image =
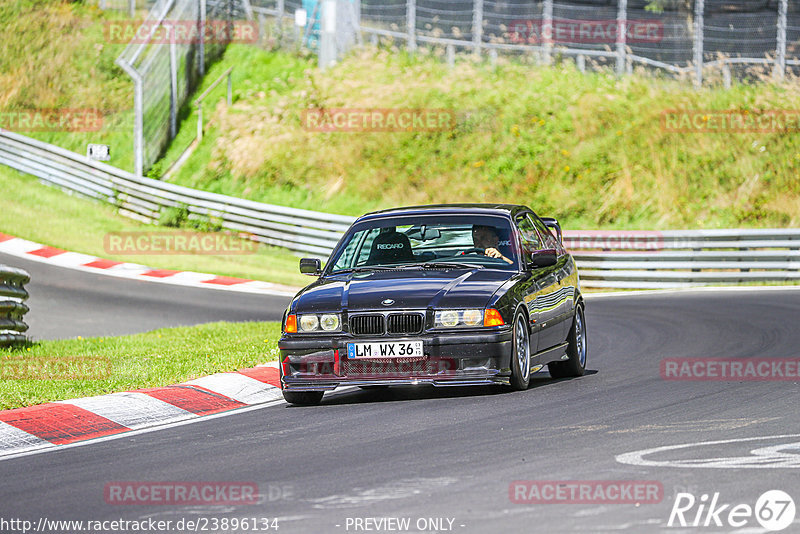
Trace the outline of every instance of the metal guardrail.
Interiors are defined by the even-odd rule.
[[[654,231],[564,231],[565,245],[571,250],[579,267],[582,285],[589,287],[620,288],[663,288],[699,286],[713,284],[736,284],[758,282],[800,282],[800,229],[728,229],[722,230]]]
[[[164,209],[185,207],[192,218],[212,217],[225,229],[247,233],[254,240],[313,257],[326,258],[354,218],[345,216],[266,204],[188,188],[148,178],[138,178],[127,172],[58,147],[11,132],[0,131],[0,163],[39,177],[44,183],[116,205],[122,214],[146,222],[158,221]],[[748,230],[624,231],[564,231],[564,242],[576,258],[584,287],[653,288],[680,287],[721,283],[800,281],[800,229]]]
[[[30,281],[30,275],[25,271],[0,264],[0,347],[27,339],[24,334],[29,328],[23,321],[23,315],[30,310],[23,302],[29,296],[23,285]]]
[[[273,205],[193,189],[144,177],[139,178],[130,173],[100,162],[92,161],[82,155],[8,131],[1,131],[0,136],[0,163],[36,176],[49,185],[116,205],[122,214],[146,222],[157,222],[165,209],[186,207],[192,219],[213,218],[223,229],[246,233],[253,239],[263,243],[322,258],[327,256],[355,218]]]

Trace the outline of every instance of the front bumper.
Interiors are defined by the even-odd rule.
[[[281,355],[281,380],[283,389],[327,391],[346,385],[404,385],[429,384],[437,386],[508,384],[512,346],[512,332],[510,327],[502,327],[490,332],[466,332],[426,334],[410,337],[357,338],[347,335],[333,337],[301,336],[284,337],[279,343]],[[381,342],[423,340],[424,358],[382,358],[351,360],[347,358],[347,342]]]

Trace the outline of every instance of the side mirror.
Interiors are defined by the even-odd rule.
[[[543,249],[543,250],[536,252],[533,256],[530,263],[531,267],[538,268],[548,267],[556,264],[558,260],[558,255],[556,249]]]
[[[321,272],[321,261],[316,258],[302,258],[299,263],[300,272],[307,275],[318,276]]]
[[[554,218],[546,217],[548,218],[541,218],[542,222],[550,229],[554,231],[559,242],[559,243],[563,243],[562,236],[562,230],[558,221]]]

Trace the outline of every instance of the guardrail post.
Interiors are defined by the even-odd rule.
[[[454,68],[455,58],[455,47],[451,44],[446,44],[446,58],[447,64],[450,68]]]
[[[229,108],[232,104],[232,72],[229,72],[227,78],[227,105]]]
[[[723,60],[722,65],[723,80],[723,84],[725,89],[731,89],[731,70],[728,62]]]
[[[788,0],[779,0],[778,9],[777,34],[777,43],[775,73],[776,79],[780,82],[784,81],[786,65],[786,43]]]
[[[626,53],[627,37],[626,33],[627,27],[627,0],[618,0],[617,21],[617,40],[616,75],[620,78],[624,72],[626,61]]]
[[[480,57],[483,34],[483,12],[484,4],[483,0],[474,0],[473,12],[472,33],[474,54]]]
[[[576,57],[576,64],[578,69],[581,73],[585,73],[586,69],[585,56],[582,54],[578,54]]]
[[[132,20],[135,16],[136,4],[136,0],[129,0],[128,4],[129,4],[129,16]]]
[[[543,8],[542,23],[543,58],[544,63],[549,65],[552,59],[553,37],[553,0],[545,0]]]
[[[197,137],[198,141],[201,141],[203,137],[203,116],[202,103],[197,103],[197,114],[198,118],[197,127]]]
[[[416,0],[407,0],[406,9],[406,19],[407,41],[407,45],[408,51],[413,53],[417,49],[416,38]]]
[[[703,79],[703,68],[704,40],[703,34],[704,24],[704,0],[695,0],[694,40],[693,45],[693,53],[695,73],[695,78],[694,83],[696,88],[702,87]]]

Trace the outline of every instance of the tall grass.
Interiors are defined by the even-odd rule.
[[[197,159],[174,179],[180,183],[274,203],[352,214],[396,205],[441,202],[520,202],[529,204],[541,213],[559,217],[570,227],[668,228],[746,226],[786,226],[800,224],[800,186],[796,177],[800,162],[800,142],[795,132],[725,134],[673,133],[661,128],[664,109],[800,109],[800,88],[795,84],[738,84],[728,91],[718,86],[695,91],[691,85],[641,72],[619,80],[609,73],[580,74],[570,62],[547,68],[503,61],[498,67],[463,59],[452,69],[434,59],[371,49],[358,52],[325,73],[309,67],[305,60],[233,46],[219,68],[234,58],[239,74],[263,90],[239,92],[233,109],[218,107]],[[312,132],[302,127],[302,109],[317,108],[448,108],[462,117],[457,128],[442,132]],[[276,66],[271,79],[246,74],[267,64]]]

